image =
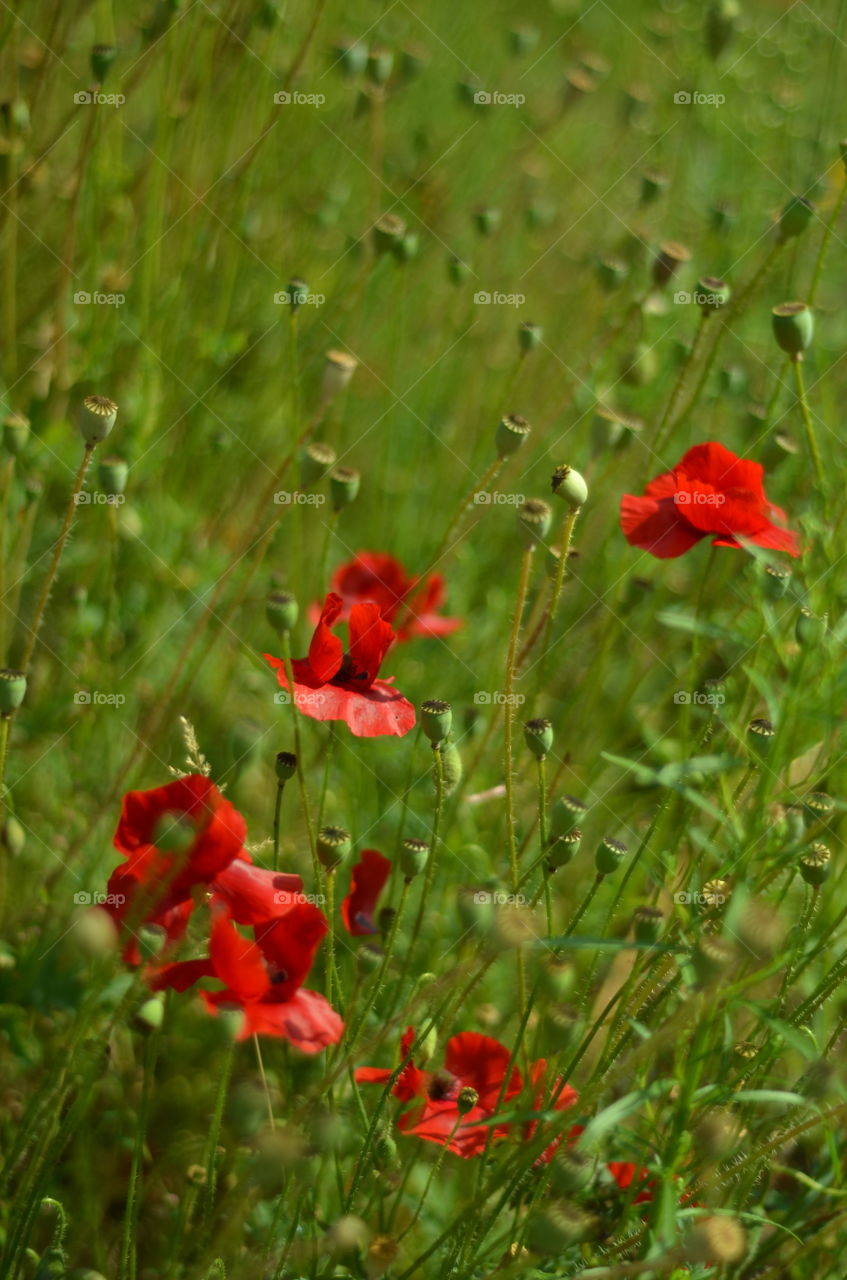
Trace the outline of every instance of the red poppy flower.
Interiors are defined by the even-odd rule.
[[[345,927],[352,936],[372,935],[379,932],[374,922],[374,914],[379,896],[390,874],[392,866],[391,861],[375,850],[365,850],[351,873],[350,891],[341,904],[341,915]]]
[[[393,1095],[404,1102],[422,1098],[422,1105],[403,1114],[398,1122],[400,1131],[443,1146],[465,1159],[483,1153],[490,1136],[493,1141],[508,1134],[509,1125],[494,1126],[480,1123],[494,1117],[501,1093],[503,1105],[517,1095],[523,1087],[520,1072],[514,1067],[503,1089],[511,1055],[509,1050],[493,1038],[475,1032],[467,1032],[451,1037],[445,1048],[445,1068],[435,1072],[423,1071],[410,1062],[400,1074],[392,1090]],[[364,1067],[356,1069],[355,1078],[358,1083],[386,1083],[393,1073],[390,1069]],[[466,1088],[472,1088],[479,1096],[472,1109],[461,1115],[458,1108],[459,1093]],[[406,1058],[415,1038],[414,1028],[408,1028],[401,1041],[401,1055]]]
[[[361,551],[334,572],[331,589],[341,597],[344,605],[341,618],[346,621],[353,605],[370,601],[378,605],[383,618],[396,626],[397,641],[403,642],[418,636],[446,636],[463,626],[461,619],[440,616],[439,611],[445,601],[446,587],[444,578],[438,574],[431,574],[424,580],[408,576],[402,564],[388,553]]]
[[[715,441],[691,447],[672,471],[662,474],[647,485],[643,498],[627,494],[621,500],[621,527],[629,543],[649,552],[660,559],[681,556],[704,537],[712,536],[713,545],[739,547],[742,538],[764,549],[783,551],[795,556],[800,554],[796,535],[784,527],[787,522],[785,512],[768,501],[763,488],[763,469],[760,464],[740,458]]]
[[[342,614],[343,602],[339,595],[330,592],[327,596],[306,657],[293,661],[294,690],[293,695],[296,706],[307,715],[321,721],[344,720],[355,736],[404,735],[415,725],[414,706],[391,686],[390,680],[377,680],[380,664],[396,636],[392,628],[382,617],[377,604],[356,604],[351,607],[349,621],[349,651],[345,654],[342,642],[331,630]],[[278,681],[283,688],[288,687],[284,661],[265,653],[265,658],[276,671]]]
[[[639,1183],[649,1180],[649,1171],[631,1162],[611,1162],[606,1166],[620,1189],[627,1190],[635,1180]],[[655,1184],[655,1180],[650,1180],[645,1188],[639,1192],[632,1200],[633,1204],[652,1201]]]
[[[160,968],[151,981],[155,989],[166,987],[184,990],[202,977],[214,977],[225,984],[224,991],[200,991],[209,1011],[216,1014],[222,1006],[240,1009],[245,1017],[236,1039],[243,1040],[256,1033],[283,1038],[305,1053],[316,1053],[341,1039],[345,1024],[321,994],[301,988],[314,961],[315,952],[328,927],[323,914],[313,905],[301,899],[282,909],[285,914],[254,929],[254,941],[242,936],[223,910],[214,913],[208,958],[176,963]]]

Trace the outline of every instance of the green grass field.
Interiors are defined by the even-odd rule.
[[[0,1280],[472,1280],[551,1276],[843,1280],[846,1242],[847,887],[841,836],[845,806],[844,436],[847,153],[847,5],[783,0],[488,4],[163,0],[136,6],[36,1],[0,11],[0,391],[0,1251]]]

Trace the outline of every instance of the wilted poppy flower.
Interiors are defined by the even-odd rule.
[[[330,629],[341,617],[343,602],[339,595],[330,592],[327,596],[306,657],[292,662],[295,705],[306,715],[321,721],[344,720],[355,736],[403,735],[415,726],[414,706],[391,686],[390,679],[377,679],[380,664],[396,636],[392,628],[382,617],[377,604],[353,604],[349,618],[349,648],[345,654],[343,643]],[[283,688],[288,688],[284,661],[265,653],[265,658],[276,671],[278,681]]]
[[[409,1062],[393,1085],[392,1094],[403,1102],[421,1099],[421,1105],[404,1113],[398,1121],[401,1132],[444,1146],[464,1159],[483,1153],[490,1136],[492,1141],[507,1134],[509,1127],[479,1123],[494,1117],[499,1100],[504,1104],[522,1091],[522,1077],[514,1067],[504,1088],[511,1055],[509,1049],[491,1037],[467,1031],[450,1038],[445,1048],[445,1068],[435,1072],[424,1071]],[[390,1069],[364,1067],[356,1069],[355,1078],[358,1083],[387,1083],[393,1073]],[[405,1059],[415,1040],[414,1028],[407,1028],[401,1042],[401,1056]],[[460,1108],[459,1095],[464,1090],[472,1090],[479,1096],[471,1109]]]
[[[431,574],[425,580],[408,576],[402,564],[388,553],[361,551],[334,572],[331,589],[342,598],[344,606],[340,620],[347,621],[352,605],[368,602],[377,604],[384,619],[395,626],[397,640],[401,642],[420,636],[446,636],[463,626],[460,619],[439,616],[446,594],[445,578],[438,574]]]
[[[374,922],[374,914],[378,898],[390,874],[392,865],[391,861],[375,850],[365,850],[356,865],[352,868],[350,890],[341,905],[342,920],[348,932],[353,936],[370,935],[380,932]]]
[[[787,522],[785,512],[768,501],[763,488],[763,469],[760,464],[740,458],[715,441],[691,447],[672,471],[662,474],[647,485],[643,498],[627,494],[621,500],[621,527],[629,543],[663,559],[681,556],[704,537],[712,537],[713,545],[739,547],[742,539],[764,549],[783,551],[795,556],[800,554],[796,535],[784,527]]]

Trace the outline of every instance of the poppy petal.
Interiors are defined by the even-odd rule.
[[[621,528],[629,543],[660,558],[675,558],[685,553],[705,535],[693,528],[680,516],[677,505],[670,496],[659,500],[653,498],[624,495],[621,500],[620,515]]]
[[[342,920],[347,931],[354,936],[371,935],[379,932],[374,922],[374,914],[379,896],[391,872],[392,862],[375,850],[365,850],[351,872],[350,890],[341,905]]]
[[[393,628],[382,616],[378,604],[358,604],[351,607],[349,623],[349,653],[357,672],[366,672],[366,687],[370,686],[376,678],[382,661],[395,638]]]
[[[344,652],[341,640],[331,632],[331,627],[338,619],[343,607],[343,601],[336,593],[329,593],[326,598],[322,612],[312,637],[308,654],[309,665],[319,681],[326,682],[336,675],[342,664]]]

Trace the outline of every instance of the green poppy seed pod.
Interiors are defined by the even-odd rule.
[[[537,718],[525,723],[524,728],[524,738],[527,746],[534,756],[540,760],[544,760],[552,748],[554,740],[554,731],[551,721],[543,718]]]
[[[366,44],[357,40],[345,40],[336,44],[333,49],[334,65],[338,65],[345,76],[349,78],[356,78],[364,72],[368,61],[368,49]]]
[[[810,222],[814,213],[814,207],[810,201],[800,196],[793,196],[783,208],[778,223],[778,237],[782,242],[799,235],[806,229]]]
[[[129,467],[126,461],[119,457],[112,455],[101,460],[98,467],[98,483],[101,491],[109,496],[119,496],[124,494],[128,478]]]
[[[773,600],[779,600],[785,596],[791,582],[792,574],[791,570],[777,565],[765,565],[762,577],[763,587],[766,595]]]
[[[30,423],[28,418],[22,414],[12,413],[3,419],[3,444],[5,449],[11,456],[16,457],[22,453],[30,433]]]
[[[588,1189],[595,1177],[595,1161],[585,1153],[560,1147],[550,1163],[551,1182],[556,1191],[564,1195],[578,1194]]]
[[[525,1237],[528,1248],[534,1253],[544,1256],[556,1256],[563,1253],[575,1244],[587,1238],[595,1228],[596,1219],[584,1209],[567,1201],[556,1201],[547,1205],[538,1216],[531,1220]]]
[[[597,261],[595,268],[597,278],[604,291],[611,292],[619,288],[625,281],[629,273],[629,267],[624,259],[613,256],[607,256]]]
[[[318,831],[316,842],[316,850],[318,858],[324,868],[329,871],[333,871],[345,861],[352,849],[352,838],[349,832],[342,828],[335,826],[325,826]]]
[[[357,470],[343,466],[338,466],[330,474],[330,494],[333,511],[338,512],[355,501],[360,488],[361,476]]]
[[[772,309],[772,322],[774,336],[780,348],[794,360],[802,358],[802,354],[811,344],[814,332],[814,318],[812,310],[806,303],[797,301],[780,304]]]
[[[367,67],[368,76],[373,83],[379,86],[385,85],[391,76],[394,65],[394,54],[392,50],[384,46],[371,46],[368,52]]]
[[[678,242],[672,241],[665,241],[660,246],[653,260],[652,273],[653,283],[658,287],[662,287],[671,281],[681,266],[688,262],[691,257],[691,251],[685,246]]]
[[[649,384],[655,377],[658,370],[658,361],[655,348],[646,343],[639,343],[630,351],[625,354],[620,363],[620,378],[628,385],[635,387],[641,387]]]
[[[519,57],[530,53],[536,46],[540,38],[540,30],[533,26],[522,26],[512,30],[508,34],[508,43],[512,54]]]
[[[710,210],[710,228],[718,234],[724,235],[732,228],[736,219],[736,210],[726,202],[719,202]]]
[[[543,542],[549,531],[552,520],[552,510],[546,502],[536,499],[528,499],[518,509],[517,514],[520,527],[524,536],[524,546],[530,549]]]
[[[598,404],[592,417],[591,432],[591,438],[592,452],[599,453],[615,447],[621,441],[625,430],[621,415],[616,411],[605,406]]]
[[[628,852],[628,848],[623,842],[606,836],[601,842],[595,854],[595,866],[599,875],[610,875],[617,871]]]
[[[0,841],[11,857],[17,856],[23,851],[26,841],[25,829],[16,817],[12,814],[8,814],[0,832]]]
[[[633,925],[635,940],[641,943],[655,943],[661,934],[664,917],[663,911],[648,905],[637,907],[633,915]]]
[[[442,700],[433,699],[424,701],[421,705],[421,727],[425,735],[433,745],[438,745],[449,736],[452,725],[452,707],[450,703]]]
[[[747,1041],[740,1041],[733,1044],[733,1053],[744,1062],[748,1063],[753,1061],[757,1056],[759,1051],[757,1046],[753,1042]]]
[[[554,837],[548,843],[546,851],[546,864],[549,872],[554,872],[571,862],[577,852],[583,836],[582,828],[574,827],[565,834]]]
[[[711,58],[716,61],[732,40],[740,13],[740,9],[737,0],[714,0],[707,11],[705,31],[706,48]]]
[[[115,58],[117,52],[113,46],[99,43],[92,48],[90,56],[91,71],[96,85],[103,85]]]
[[[576,978],[573,962],[564,955],[549,954],[544,959],[541,971],[540,978],[543,987],[547,994],[556,1000],[560,1000],[572,991]]]
[[[682,1249],[683,1255],[687,1262],[700,1263],[715,1267],[740,1262],[747,1255],[747,1236],[738,1219],[725,1215],[697,1219],[685,1237]]]
[[[708,316],[715,313],[728,304],[731,294],[731,288],[726,282],[719,278],[711,276],[704,276],[698,282],[695,289],[694,299],[703,314]]]
[[[479,1094],[477,1090],[469,1086],[465,1086],[459,1092],[456,1099],[457,1112],[461,1116],[467,1115],[479,1103]]]
[[[494,234],[499,228],[502,218],[501,210],[491,207],[485,207],[475,211],[473,218],[474,224],[480,235],[488,236]]]
[[[111,432],[115,423],[118,407],[110,398],[99,395],[92,395],[85,398],[80,408],[79,428],[86,446],[91,448],[106,439]]]
[[[302,278],[296,277],[289,282],[287,290],[289,303],[292,313],[295,313],[304,304],[308,294],[308,284]]]
[[[803,804],[808,816],[814,820],[824,820],[832,815],[836,807],[835,802],[831,796],[821,790],[807,794],[804,798]]]
[[[372,941],[366,941],[357,950],[357,962],[363,975],[371,973],[381,968],[385,953],[383,949],[376,943]]]
[[[141,1030],[148,1031],[158,1030],[162,1025],[164,1020],[164,993],[159,993],[145,1001],[136,1012],[134,1019],[136,1024]]]
[[[401,872],[407,882],[411,881],[425,870],[430,854],[430,845],[425,841],[410,837],[402,840],[399,859]]]
[[[747,373],[740,365],[731,364],[723,367],[718,372],[718,385],[721,393],[731,396],[738,395],[745,391],[747,384]]]
[[[580,510],[587,500],[588,492],[586,481],[580,473],[568,465],[564,465],[557,468],[553,474],[551,485],[553,494],[565,501],[573,512]]]
[[[736,959],[735,949],[729,941],[721,937],[708,934],[700,937],[692,955],[692,962],[697,980],[700,985],[707,985],[726,975]]]
[[[295,776],[297,769],[297,758],[295,754],[290,752],[281,751],[276,754],[275,761],[275,770],[278,781],[281,785],[290,780]]]
[[[471,273],[471,269],[468,263],[455,256],[448,260],[447,269],[450,282],[456,285],[464,283],[469,277]]]
[[[641,181],[640,202],[643,206],[655,203],[668,188],[670,180],[668,174],[655,170],[647,170],[642,176]]]
[[[407,225],[403,219],[394,213],[386,213],[373,225],[373,238],[374,246],[378,254],[390,252],[394,253],[407,232]]]
[[[297,622],[299,614],[299,606],[297,600],[290,592],[273,592],[267,599],[265,608],[266,618],[277,634],[281,635],[292,631]]]
[[[9,716],[20,707],[25,697],[27,686],[27,678],[24,672],[11,669],[2,669],[0,673],[0,716]]]
[[[827,846],[822,843],[814,843],[799,859],[798,868],[802,879],[810,886],[819,887],[825,882],[831,872],[831,852]]]
[[[309,489],[321,480],[337,462],[337,453],[331,445],[318,441],[306,445],[302,452],[300,463],[301,470],[300,483],[303,490]]]
[[[321,385],[321,399],[324,406],[330,402],[349,385],[354,372],[358,365],[358,361],[348,353],[334,348],[326,352]]]
[[[463,765],[460,753],[456,745],[448,740],[436,748],[440,755],[441,763],[443,792],[445,797],[449,797],[456,789],[461,781],[463,774]],[[433,769],[434,780],[436,775]]]
[[[578,798],[568,794],[564,794],[557,799],[552,809],[550,817],[550,837],[552,841],[566,835],[576,827],[588,811],[588,806]]]
[[[496,429],[495,436],[495,445],[498,457],[502,459],[510,456],[517,452],[525,443],[531,431],[530,423],[520,415],[512,414],[501,419]]]
[[[747,728],[748,738],[752,748],[758,755],[767,755],[772,745],[776,734],[776,730],[772,722],[766,718],[755,718],[749,722]]]
[[[407,231],[395,247],[395,255],[400,263],[406,263],[412,261],[418,254],[420,246],[420,235],[415,231]]]
[[[398,1151],[397,1144],[390,1131],[386,1129],[378,1133],[374,1141],[373,1148],[374,1161],[376,1168],[382,1172],[392,1169],[398,1164]]]
[[[518,332],[519,346],[522,353],[527,354],[533,350],[541,343],[543,336],[543,330],[541,326],[531,321],[521,321]]]
[[[800,647],[811,647],[820,642],[826,630],[826,617],[820,617],[805,607],[800,607],[795,622],[795,639]]]

